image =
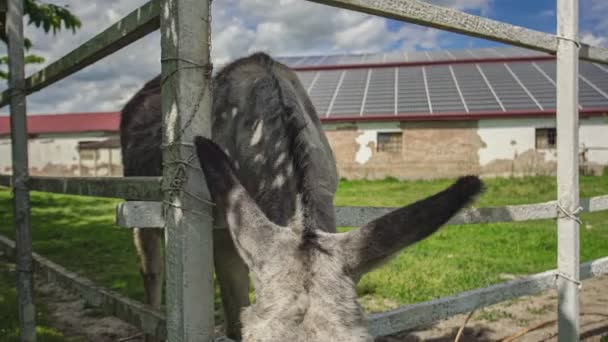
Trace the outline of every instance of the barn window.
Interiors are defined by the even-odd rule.
[[[556,149],[556,128],[536,128],[536,149]]]
[[[402,132],[377,132],[377,151],[379,152],[400,153],[402,149]]]

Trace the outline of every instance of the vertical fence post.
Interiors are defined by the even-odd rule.
[[[557,175],[558,189],[558,202],[560,213],[558,220],[558,289],[559,293],[558,314],[558,325],[559,341],[566,341],[570,342],[579,340],[579,295],[578,291],[579,279],[579,223],[578,219],[579,193],[578,147],[579,138],[578,109],[578,73],[579,69],[578,34],[578,0],[557,0],[557,33],[559,40],[557,55],[557,137],[558,167]]]
[[[9,74],[11,132],[14,203],[14,219],[16,234],[17,290],[18,294],[20,341],[25,342],[36,342],[35,323],[35,307],[33,301],[33,269],[32,246],[30,215],[30,202],[28,186],[28,151],[25,86],[23,20],[23,0],[9,0],[6,21],[6,27],[8,39]]]
[[[161,12],[162,86],[163,138],[163,181],[166,242],[166,261],[167,337],[169,342],[211,342],[214,334],[214,290],[213,283],[212,210],[209,193],[193,145],[194,135],[211,136],[211,102],[210,23],[211,13],[211,0],[162,0]]]

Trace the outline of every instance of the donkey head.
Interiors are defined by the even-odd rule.
[[[380,265],[402,249],[430,235],[481,192],[483,185],[477,177],[469,176],[461,178],[446,190],[420,201],[394,211],[369,223],[358,229],[344,233],[325,233],[323,227],[308,227],[306,222],[318,222],[307,218],[306,206],[302,206],[288,227],[281,227],[268,220],[237,179],[228,156],[214,143],[205,138],[197,137],[195,141],[200,164],[204,172],[211,195],[217,206],[225,213],[229,231],[240,255],[249,267],[256,293],[256,303],[242,312],[243,334],[244,341],[373,341],[367,330],[363,312],[357,302],[356,283],[363,274]]]

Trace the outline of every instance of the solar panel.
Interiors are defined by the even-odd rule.
[[[505,57],[518,57],[522,56],[521,52],[515,49],[507,48],[492,48],[492,52],[493,50],[498,56]]]
[[[502,109],[481,75],[475,65],[469,64],[457,64],[453,66],[453,70],[460,88],[470,113],[471,112],[492,111],[501,111]]]
[[[540,69],[544,71],[546,75],[550,77],[553,81],[556,81],[556,65],[554,61],[536,61],[538,62],[534,62],[539,66]]]
[[[340,89],[339,89],[330,113],[329,113],[331,117],[342,116],[359,116],[362,102],[367,81],[368,69],[351,69],[346,71]]]
[[[420,61],[429,61],[429,59],[427,55],[422,51],[413,51],[407,53],[408,60],[409,62]]]
[[[329,56],[318,65],[337,65],[341,58],[342,60],[343,56],[344,55],[336,55],[332,56]]]
[[[318,78],[310,92],[310,97],[319,115],[323,115],[327,110],[339,81],[342,71],[338,70],[333,70],[329,71],[320,71]]]
[[[527,49],[519,47],[512,47],[508,49],[513,51],[514,55],[521,56],[547,56],[551,54],[544,52],[543,52]]]
[[[532,66],[533,65],[535,69],[537,69],[542,76],[550,82],[548,83],[550,83],[555,86],[556,84],[555,80],[552,78],[551,78],[549,74],[548,74],[539,66],[540,62],[541,61],[536,61],[538,62],[532,62]]]
[[[579,102],[582,106],[587,108],[602,107],[608,105],[608,99],[586,82],[581,79],[579,82]],[[591,82],[587,77],[591,75],[586,73],[581,75],[586,79]],[[579,66],[580,67],[583,63],[580,63]],[[592,82],[593,86],[595,84]]]
[[[379,53],[375,54],[366,54],[364,59],[363,60],[364,63],[382,63],[383,61],[383,54]]]
[[[280,57],[276,59],[278,60],[282,63],[287,65],[291,67],[292,66],[296,64],[296,62],[297,62],[303,58],[301,57]]]
[[[426,94],[423,76],[422,67],[402,67],[398,69],[398,113],[419,113],[423,112],[428,113],[430,110]]]
[[[316,76],[316,71],[300,71],[295,73],[297,74],[297,75],[304,88],[307,89],[314,78],[315,74]]]
[[[537,110],[538,106],[534,102],[526,93],[524,89],[519,85],[503,64],[492,63],[490,64],[480,64],[480,66],[498,97],[504,106],[506,110],[519,110],[530,109]]]
[[[475,56],[471,54],[472,53],[468,50],[463,50],[454,50],[450,51],[453,56],[458,59],[470,59],[475,58]]]
[[[325,57],[321,56],[310,56],[299,62],[298,66],[310,66],[317,65],[319,61],[320,61]]]
[[[405,62],[404,54],[400,52],[396,52],[394,53],[387,53],[386,56],[385,62]]]
[[[448,60],[452,60],[452,59],[449,54],[445,51],[439,50],[435,50],[437,51],[428,51],[428,54],[430,58],[430,60],[435,61],[441,61]]]
[[[433,113],[458,112],[464,112],[466,111],[461,99],[449,68],[450,66],[442,65],[440,66],[427,66],[426,69],[427,80]]]
[[[585,108],[590,108],[602,106],[606,106],[608,102],[603,96],[586,83],[582,81],[579,81],[579,103]],[[554,61],[544,61],[535,63],[550,77],[554,80],[556,79],[556,65]],[[582,61],[579,65],[579,69],[582,75],[586,77],[589,76],[588,69],[582,65],[587,63]]]
[[[361,62],[363,57],[363,55],[345,55],[343,59],[340,62],[340,64],[357,64]]]
[[[395,108],[394,104],[395,100],[395,68],[376,68],[371,71],[368,91],[364,108],[364,115],[390,115],[394,114]]]
[[[529,62],[513,62],[508,64],[511,69],[516,75],[518,78],[531,93],[544,109],[555,108],[556,104],[555,95],[556,89],[554,85],[548,80]]]
[[[485,48],[483,49],[475,49],[474,52],[477,57],[478,55],[478,58],[495,58],[500,57],[497,53],[492,51],[491,49]]]
[[[296,67],[298,66],[302,66],[302,63],[309,57],[304,56],[300,56],[300,57],[293,60],[292,66]]]
[[[579,68],[581,75],[591,82],[605,93],[608,93],[608,72],[593,64],[588,62],[580,61]]]

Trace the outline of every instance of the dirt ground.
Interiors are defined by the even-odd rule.
[[[82,338],[86,341],[97,342],[140,341],[139,334],[136,328],[115,318],[105,316],[95,309],[86,306],[82,299],[51,284],[40,284],[36,285],[40,295],[48,305],[54,325],[68,336]],[[467,323],[460,341],[500,341],[529,327],[556,319],[556,290],[551,290],[535,296],[524,297],[495,305],[476,311]],[[608,275],[585,281],[581,291],[581,316],[582,341],[608,342]],[[468,314],[462,314],[437,323],[425,329],[377,339],[377,342],[399,342],[430,341],[434,342],[453,341]],[[549,322],[544,326],[529,332],[513,341],[557,341],[556,334],[557,328],[555,322]]]

